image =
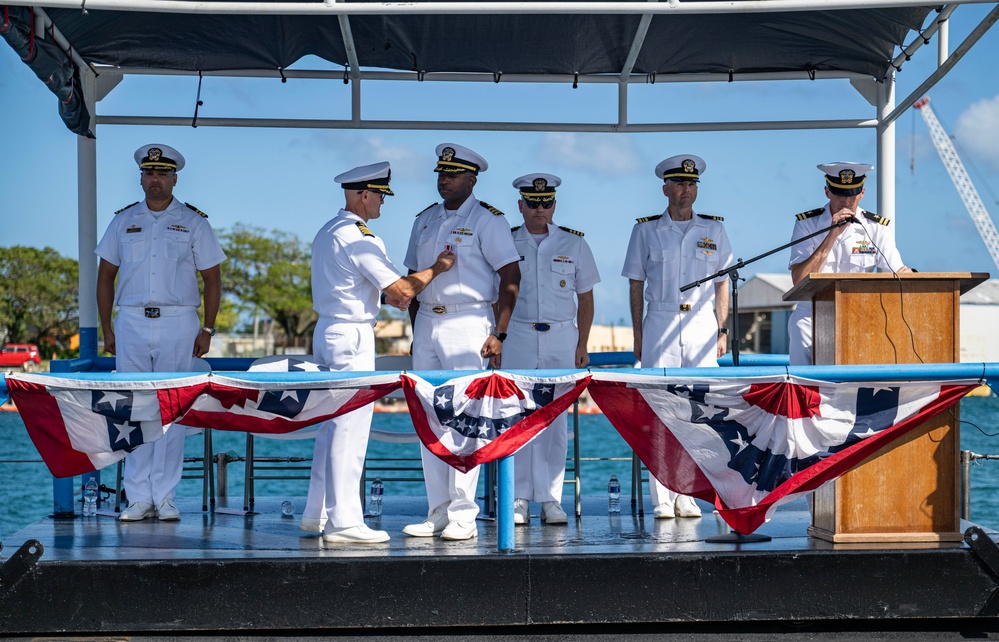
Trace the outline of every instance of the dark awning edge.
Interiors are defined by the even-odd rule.
[[[83,96],[78,69],[69,56],[55,43],[34,32],[34,13],[31,7],[13,6],[3,6],[0,34],[10,45],[22,60],[35,74],[59,99],[59,114],[66,126],[74,133],[91,138],[95,137],[90,128],[91,117]]]

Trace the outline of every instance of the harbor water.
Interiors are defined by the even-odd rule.
[[[52,512],[52,479],[31,441],[17,412],[0,412],[0,503],[0,537],[4,538]],[[582,493],[589,496],[606,495],[608,480],[613,473],[622,481],[622,510],[628,510],[631,473],[630,449],[602,414],[584,414],[579,417]],[[961,401],[961,449],[980,454],[999,455],[999,397],[968,397]],[[971,464],[971,520],[994,528],[999,526],[999,461],[980,460]],[[308,484],[305,479],[259,480],[255,484],[256,497],[280,497],[292,500],[297,514],[301,511]],[[278,440],[257,438],[255,442],[255,456],[260,457],[311,457],[313,440]],[[419,449],[416,443],[392,443],[370,440],[368,458],[419,458]],[[391,515],[394,496],[424,496],[423,482],[385,482],[384,511]],[[245,434],[213,431],[214,451],[241,457],[245,454]],[[403,413],[375,413],[373,427],[402,431],[411,430],[409,414]],[[228,465],[228,495],[232,498],[243,497],[244,466],[241,461]],[[178,496],[200,497],[203,487],[200,479],[185,479],[178,487]],[[201,437],[188,437],[186,448],[187,457],[201,457],[203,450]],[[116,482],[114,466],[102,470],[102,483],[112,488]],[[563,505],[568,508],[572,503],[572,485],[565,486]],[[480,478],[480,496],[485,479],[483,474]],[[78,494],[79,506],[77,512],[82,508],[82,495]],[[646,509],[650,510],[646,491]]]

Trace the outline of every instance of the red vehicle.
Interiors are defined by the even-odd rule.
[[[25,371],[30,371],[34,370],[36,366],[40,364],[41,360],[37,346],[32,344],[5,344],[0,351],[0,368],[20,368]]]

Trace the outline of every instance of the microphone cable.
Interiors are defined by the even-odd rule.
[[[859,208],[857,214],[853,217],[864,232],[864,235],[876,251],[876,255],[883,257],[899,288],[899,307],[900,316],[908,332],[912,352],[921,364],[926,363],[916,348],[914,337],[914,331],[906,317],[904,302],[904,293],[902,281],[894,267],[890,263],[887,257],[874,240],[866,226],[862,221],[863,215],[863,209]],[[884,318],[884,328],[885,334],[894,351],[896,364],[898,361],[898,346],[896,346],[889,333],[889,316],[883,298],[879,298]]]

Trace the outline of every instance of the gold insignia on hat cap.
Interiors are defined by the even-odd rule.
[[[557,176],[545,173],[532,173],[520,177],[514,180],[512,186],[519,189],[521,197],[526,201],[539,202],[548,202],[554,200],[557,187],[561,184],[561,179]]]
[[[704,160],[697,156],[689,154],[681,154],[665,159],[658,164],[655,169],[656,176],[666,181],[671,180],[699,182],[700,175],[704,173],[706,169],[706,164]]]
[[[817,168],[825,174],[826,182],[830,192],[838,196],[853,196],[859,194],[863,191],[867,173],[873,169],[872,165],[864,163],[846,162],[837,162],[818,165]]]
[[[469,172],[476,174],[487,170],[488,164],[483,157],[470,149],[456,144],[446,143],[437,146],[435,152],[439,158],[434,172],[454,173]]]
[[[140,169],[151,169],[180,171],[185,165],[185,159],[177,150],[169,146],[160,144],[150,144],[143,146],[136,150],[133,156]]]

